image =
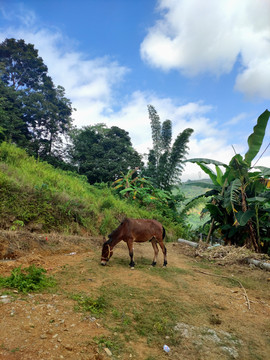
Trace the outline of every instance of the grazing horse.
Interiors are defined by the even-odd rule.
[[[164,257],[164,261],[163,266],[167,266],[167,251],[165,246],[163,242],[165,235],[165,230],[163,226],[156,220],[144,219],[136,219],[126,218],[108,237],[110,238],[104,243],[102,248],[101,265],[106,265],[113,253],[113,247],[117,244],[122,240],[126,242],[129,250],[129,255],[131,260],[129,265],[133,270],[135,265],[133,258],[133,253],[134,249],[133,244],[135,242],[142,242],[151,241],[154,251],[154,256],[152,266],[156,266],[157,256],[159,250],[157,244],[161,247]]]

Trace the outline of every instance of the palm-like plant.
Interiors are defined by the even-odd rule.
[[[166,120],[162,123],[155,109],[151,104],[148,107],[149,116],[151,123],[153,145],[153,149],[149,151],[148,160],[148,165],[145,174],[151,178],[155,186],[163,190],[171,191],[172,186],[179,178],[183,169],[185,156],[187,153],[188,148],[187,144],[194,129],[187,128],[177,136],[173,144],[172,143],[172,124],[171,120]]]

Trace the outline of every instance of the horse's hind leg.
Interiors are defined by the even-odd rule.
[[[162,250],[164,257],[164,261],[163,266],[166,267],[167,265],[167,250],[163,242],[159,242],[159,244]]]
[[[151,241],[154,251],[154,256],[152,264],[152,266],[155,266],[157,262],[157,258],[159,250],[157,244],[156,238],[153,238]]]

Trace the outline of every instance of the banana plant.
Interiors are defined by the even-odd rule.
[[[201,158],[190,159],[185,161],[195,163],[209,176],[212,181],[213,188],[216,189],[216,193],[205,207],[210,213],[212,220],[208,238],[215,227],[219,227],[225,236],[239,244],[244,240],[244,245],[259,252],[266,241],[270,245],[270,227],[269,223],[270,217],[269,201],[270,179],[270,169],[265,167],[252,167],[252,162],[259,152],[264,138],[267,125],[270,115],[270,111],[266,110],[259,117],[251,135],[248,137],[248,150],[244,157],[237,153],[231,160],[228,165],[224,163],[214,160]],[[214,172],[208,165],[210,164],[214,165],[216,172]],[[264,242],[261,241],[261,232],[264,233]],[[263,222],[263,228],[260,227]],[[220,168],[223,167],[224,171]]]

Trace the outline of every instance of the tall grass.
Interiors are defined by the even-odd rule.
[[[14,229],[14,224],[19,222],[21,226],[31,230],[37,228],[42,231],[59,231],[74,234],[88,233],[95,235],[105,235],[114,229],[125,216],[137,218],[154,218],[162,222],[166,229],[169,238],[181,237],[183,230],[181,226],[173,223],[156,211],[150,211],[115,197],[108,186],[93,186],[88,183],[86,177],[70,172],[57,169],[45,162],[41,162],[27,155],[25,151],[11,144],[3,142],[0,146],[0,209],[1,213],[0,224],[2,228]]]

